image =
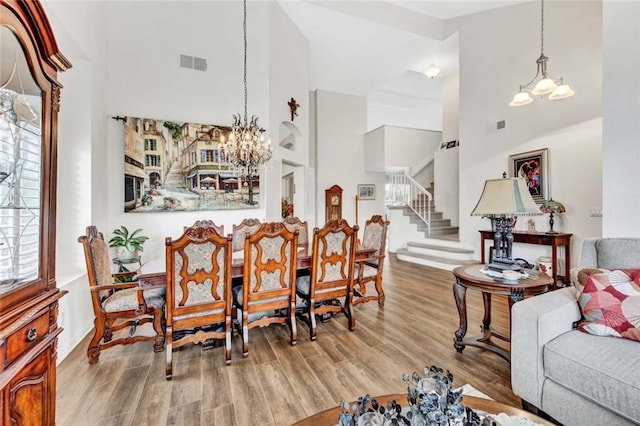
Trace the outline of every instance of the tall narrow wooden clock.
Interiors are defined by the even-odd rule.
[[[343,190],[339,185],[334,185],[330,188],[325,190],[326,221],[333,220],[337,220],[342,218],[342,196]]]

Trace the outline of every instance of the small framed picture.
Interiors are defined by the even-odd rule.
[[[447,149],[453,148],[459,145],[457,140],[454,140],[452,141],[447,142]]]
[[[375,184],[358,184],[357,189],[358,198],[361,200],[375,200]]]

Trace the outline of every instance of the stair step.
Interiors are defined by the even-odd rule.
[[[450,219],[434,219],[432,218],[430,223],[431,225],[431,229],[439,228],[443,228],[452,227]],[[423,231],[427,230],[427,226],[422,220],[418,219],[419,220],[412,220],[409,222],[413,223],[417,223],[418,225],[418,230]]]
[[[473,260],[474,250],[457,247],[452,247],[443,245],[439,245],[417,242],[407,242],[407,248],[409,252],[426,255],[437,257],[445,257],[449,259],[458,261],[459,260],[466,261]]]
[[[448,234],[458,234],[459,230],[459,227],[455,226],[447,226],[445,227],[437,227],[439,228],[431,227],[431,229],[430,236]],[[424,232],[427,234],[427,230],[425,228]]]
[[[401,248],[396,253],[397,258],[400,260],[416,263],[437,268],[451,271],[458,266],[465,265],[470,265],[478,263],[480,262],[476,260],[459,260],[416,253],[412,252],[405,248]]]
[[[405,216],[406,215],[410,217],[410,222],[414,223],[416,222],[420,222],[423,220],[422,219],[418,217],[418,215],[409,208],[406,208],[405,212]],[[442,212],[438,212],[432,211],[430,215],[431,220],[438,220],[443,219],[443,214]]]

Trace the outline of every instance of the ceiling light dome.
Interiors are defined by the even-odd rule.
[[[425,73],[428,77],[432,79],[436,77],[439,74],[440,70],[441,69],[434,64],[431,64],[425,71]]]

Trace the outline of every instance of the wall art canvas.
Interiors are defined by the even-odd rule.
[[[247,177],[238,175],[219,150],[219,143],[223,137],[228,140],[231,127],[205,124],[189,123],[144,118],[124,117],[124,212],[161,212],[259,208],[260,192],[259,176]]]
[[[541,203],[549,197],[549,190],[548,155],[548,150],[546,148],[509,156],[509,170],[510,176],[523,178],[526,180],[529,191],[536,203]]]

